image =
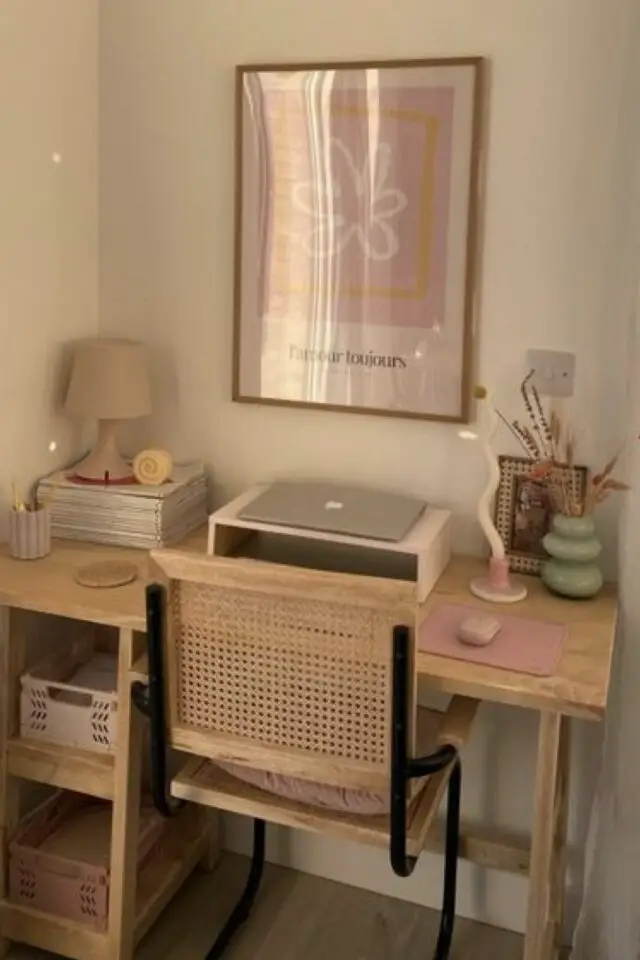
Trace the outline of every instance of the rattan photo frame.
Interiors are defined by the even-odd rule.
[[[495,502],[495,524],[504,544],[511,571],[527,574],[540,575],[541,565],[546,556],[541,540],[549,529],[553,512],[548,492],[544,485],[532,476],[533,462],[526,458],[510,456],[499,456],[500,480]],[[566,474],[566,478],[573,488],[577,499],[583,499],[587,481],[587,468],[582,466],[567,466],[558,469]]]

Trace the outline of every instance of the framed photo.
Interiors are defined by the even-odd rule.
[[[547,487],[532,477],[532,461],[524,458],[503,455],[499,459],[500,471],[500,481],[495,503],[495,525],[504,543],[511,570],[522,573],[539,575],[541,563],[547,556],[542,545],[542,539],[549,530],[553,512]],[[580,500],[584,497],[587,480],[587,467],[568,466],[560,469]]]
[[[483,60],[475,57],[440,60],[237,67],[237,127],[234,400],[458,422],[468,421],[471,399],[472,342]]]

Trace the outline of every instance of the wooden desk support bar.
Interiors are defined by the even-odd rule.
[[[460,841],[460,858],[487,868],[528,876],[530,865],[530,839],[524,835],[494,828],[487,828],[463,822],[461,826]],[[429,852],[441,854],[444,849],[444,821],[439,819],[434,823],[427,836],[424,849]]]

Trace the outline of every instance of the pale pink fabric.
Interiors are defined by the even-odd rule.
[[[217,761],[218,766],[238,779],[269,793],[306,805],[365,816],[383,815],[389,812],[389,790],[382,793],[334,786],[247,767],[240,764]],[[437,748],[437,735],[442,715],[436,711],[419,708],[417,716],[417,752],[422,756]],[[423,788],[428,778],[412,783],[412,797]]]
[[[232,763],[218,762],[218,766],[242,781],[267,792],[306,805],[364,815],[374,815],[386,813],[389,808],[388,796],[371,792],[338,787],[251,768]]]
[[[418,649],[426,653],[538,676],[550,676],[555,673],[564,642],[568,632],[566,625],[559,623],[536,621],[485,608],[443,603],[434,608],[421,624],[418,639]],[[457,638],[457,629],[460,622],[471,615],[477,615],[485,611],[500,622],[501,628],[494,640],[486,647],[478,647],[465,645]]]

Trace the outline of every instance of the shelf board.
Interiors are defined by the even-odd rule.
[[[113,799],[114,789],[114,756],[110,754],[78,749],[47,742],[15,738],[7,742],[7,770],[10,775],[103,799]]]
[[[84,925],[65,918],[57,917],[3,900],[0,904],[0,921],[3,937],[9,940],[25,944],[68,957],[72,960],[109,960],[107,933],[98,932]]]
[[[137,904],[135,926],[135,943],[142,939],[206,854],[209,841],[208,831],[203,827],[203,832],[183,844],[168,844],[167,853],[162,853],[149,864],[149,868],[139,875],[137,886]],[[193,816],[193,809],[187,807],[182,815]]]

